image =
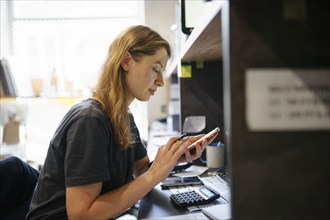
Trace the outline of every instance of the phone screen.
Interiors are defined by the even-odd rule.
[[[187,185],[191,185],[202,184],[202,182],[198,176],[193,176],[195,177],[172,177],[168,178],[164,181],[162,182],[161,186],[163,187],[178,186]]]

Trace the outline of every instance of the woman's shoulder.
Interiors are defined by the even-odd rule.
[[[95,100],[91,98],[89,98],[83,100],[71,107],[71,108],[69,111],[70,114],[79,117],[90,117],[107,118],[107,116],[105,112],[104,112],[100,103]]]

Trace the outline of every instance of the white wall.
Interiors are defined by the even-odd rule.
[[[10,46],[9,35],[3,33],[9,30],[8,23],[8,12],[9,2],[7,1],[0,1],[0,16],[1,14],[0,21],[0,58],[4,58],[5,56],[7,59],[10,54],[10,49],[9,44]]]
[[[151,0],[145,0],[145,24],[149,26],[155,30],[170,43],[173,51],[174,51],[173,44],[174,46],[174,35],[170,28],[174,24],[176,23],[176,7],[180,0],[159,0],[155,1]],[[148,120],[150,125],[154,120],[167,117],[167,107],[169,103],[169,99],[170,83],[169,79],[164,79],[165,83],[165,86],[157,90],[157,92],[150,100],[147,105],[148,107]],[[169,62],[167,66],[168,68]]]

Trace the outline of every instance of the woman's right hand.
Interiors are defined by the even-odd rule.
[[[189,142],[189,138],[187,137],[183,138],[181,141],[177,141],[178,137],[173,137],[169,139],[170,140],[166,143],[167,144],[160,147],[159,148],[155,158],[152,165],[149,170],[149,171],[153,176],[155,178],[160,182],[166,179],[170,174],[177,163],[179,158],[189,149],[187,148],[191,142]]]

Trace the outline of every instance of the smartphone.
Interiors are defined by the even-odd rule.
[[[221,128],[217,127],[205,135],[201,138],[196,141],[192,144],[188,146],[188,148],[190,151],[190,153],[194,155],[196,152],[196,143],[202,142],[204,139],[208,139],[207,140],[211,138],[221,130],[219,129]]]
[[[201,179],[197,176],[192,176],[194,177],[170,177],[166,179],[162,182],[161,187],[164,188],[175,186],[193,185],[197,185],[202,184],[202,183]]]

